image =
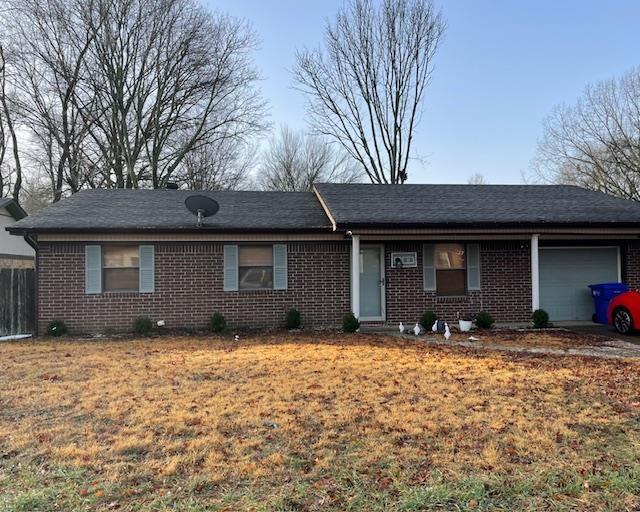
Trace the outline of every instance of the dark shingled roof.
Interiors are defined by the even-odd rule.
[[[59,231],[79,231],[196,230],[196,217],[186,209],[184,202],[189,195],[200,194],[216,199],[221,207],[216,215],[205,219],[203,229],[210,231],[297,231],[327,229],[331,225],[312,192],[265,192],[231,191],[201,192],[177,190],[82,190],[81,191],[32,215],[13,225],[10,230]]]
[[[595,225],[599,226],[626,225],[640,225],[640,203],[621,199],[575,186],[563,185],[383,185],[361,184],[316,184],[316,188],[339,228],[372,227],[392,227],[461,225],[468,226],[480,225],[488,227],[503,225]]]
[[[0,208],[5,208],[12,215],[15,220],[20,220],[27,216],[27,214],[23,208],[12,198],[0,198]]]
[[[573,186],[535,185],[405,185],[337,184],[316,184],[316,190],[340,229],[369,228],[450,227],[506,227],[547,226],[640,227],[640,203],[621,199]],[[203,194],[218,200],[220,207],[219,213],[205,220],[203,229],[215,232],[227,231],[282,232],[328,231],[331,227],[320,203],[313,193],[238,191],[201,192],[177,190],[84,190],[21,220],[8,229],[13,232],[38,231],[196,231],[196,218],[185,208],[184,199],[193,194]]]

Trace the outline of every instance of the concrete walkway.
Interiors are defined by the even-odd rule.
[[[583,345],[569,346],[565,348],[538,346],[533,346],[524,342],[520,344],[513,342],[506,344],[501,344],[499,340],[492,341],[491,333],[473,333],[469,335],[477,337],[477,341],[462,340],[453,338],[447,341],[442,334],[435,335],[431,333],[417,337],[410,334],[393,334],[402,338],[423,341],[428,345],[457,346],[482,350],[494,350],[521,353],[556,355],[570,355],[609,358],[629,358],[640,359],[640,344],[638,340],[631,342],[618,338],[614,331],[609,339],[605,334],[601,342],[591,345]],[[561,331],[580,332],[580,329],[558,329]],[[592,331],[588,333],[600,335],[602,333]],[[538,331],[542,334],[546,331]]]

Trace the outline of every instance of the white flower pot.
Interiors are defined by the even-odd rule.
[[[471,330],[473,323],[472,321],[466,320],[459,320],[459,330],[462,332],[467,332]]]

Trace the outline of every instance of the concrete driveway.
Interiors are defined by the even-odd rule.
[[[638,345],[640,345],[640,333],[629,335],[622,335],[616,332],[612,326],[590,322],[577,324],[573,323],[557,323],[556,326],[566,328],[575,332],[606,337],[615,340],[620,340]]]

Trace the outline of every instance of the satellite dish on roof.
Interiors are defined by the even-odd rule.
[[[185,203],[186,208],[193,214],[197,216],[197,226],[201,228],[203,219],[215,215],[219,209],[219,205],[217,201],[209,197],[202,195],[192,195],[186,198]]]

